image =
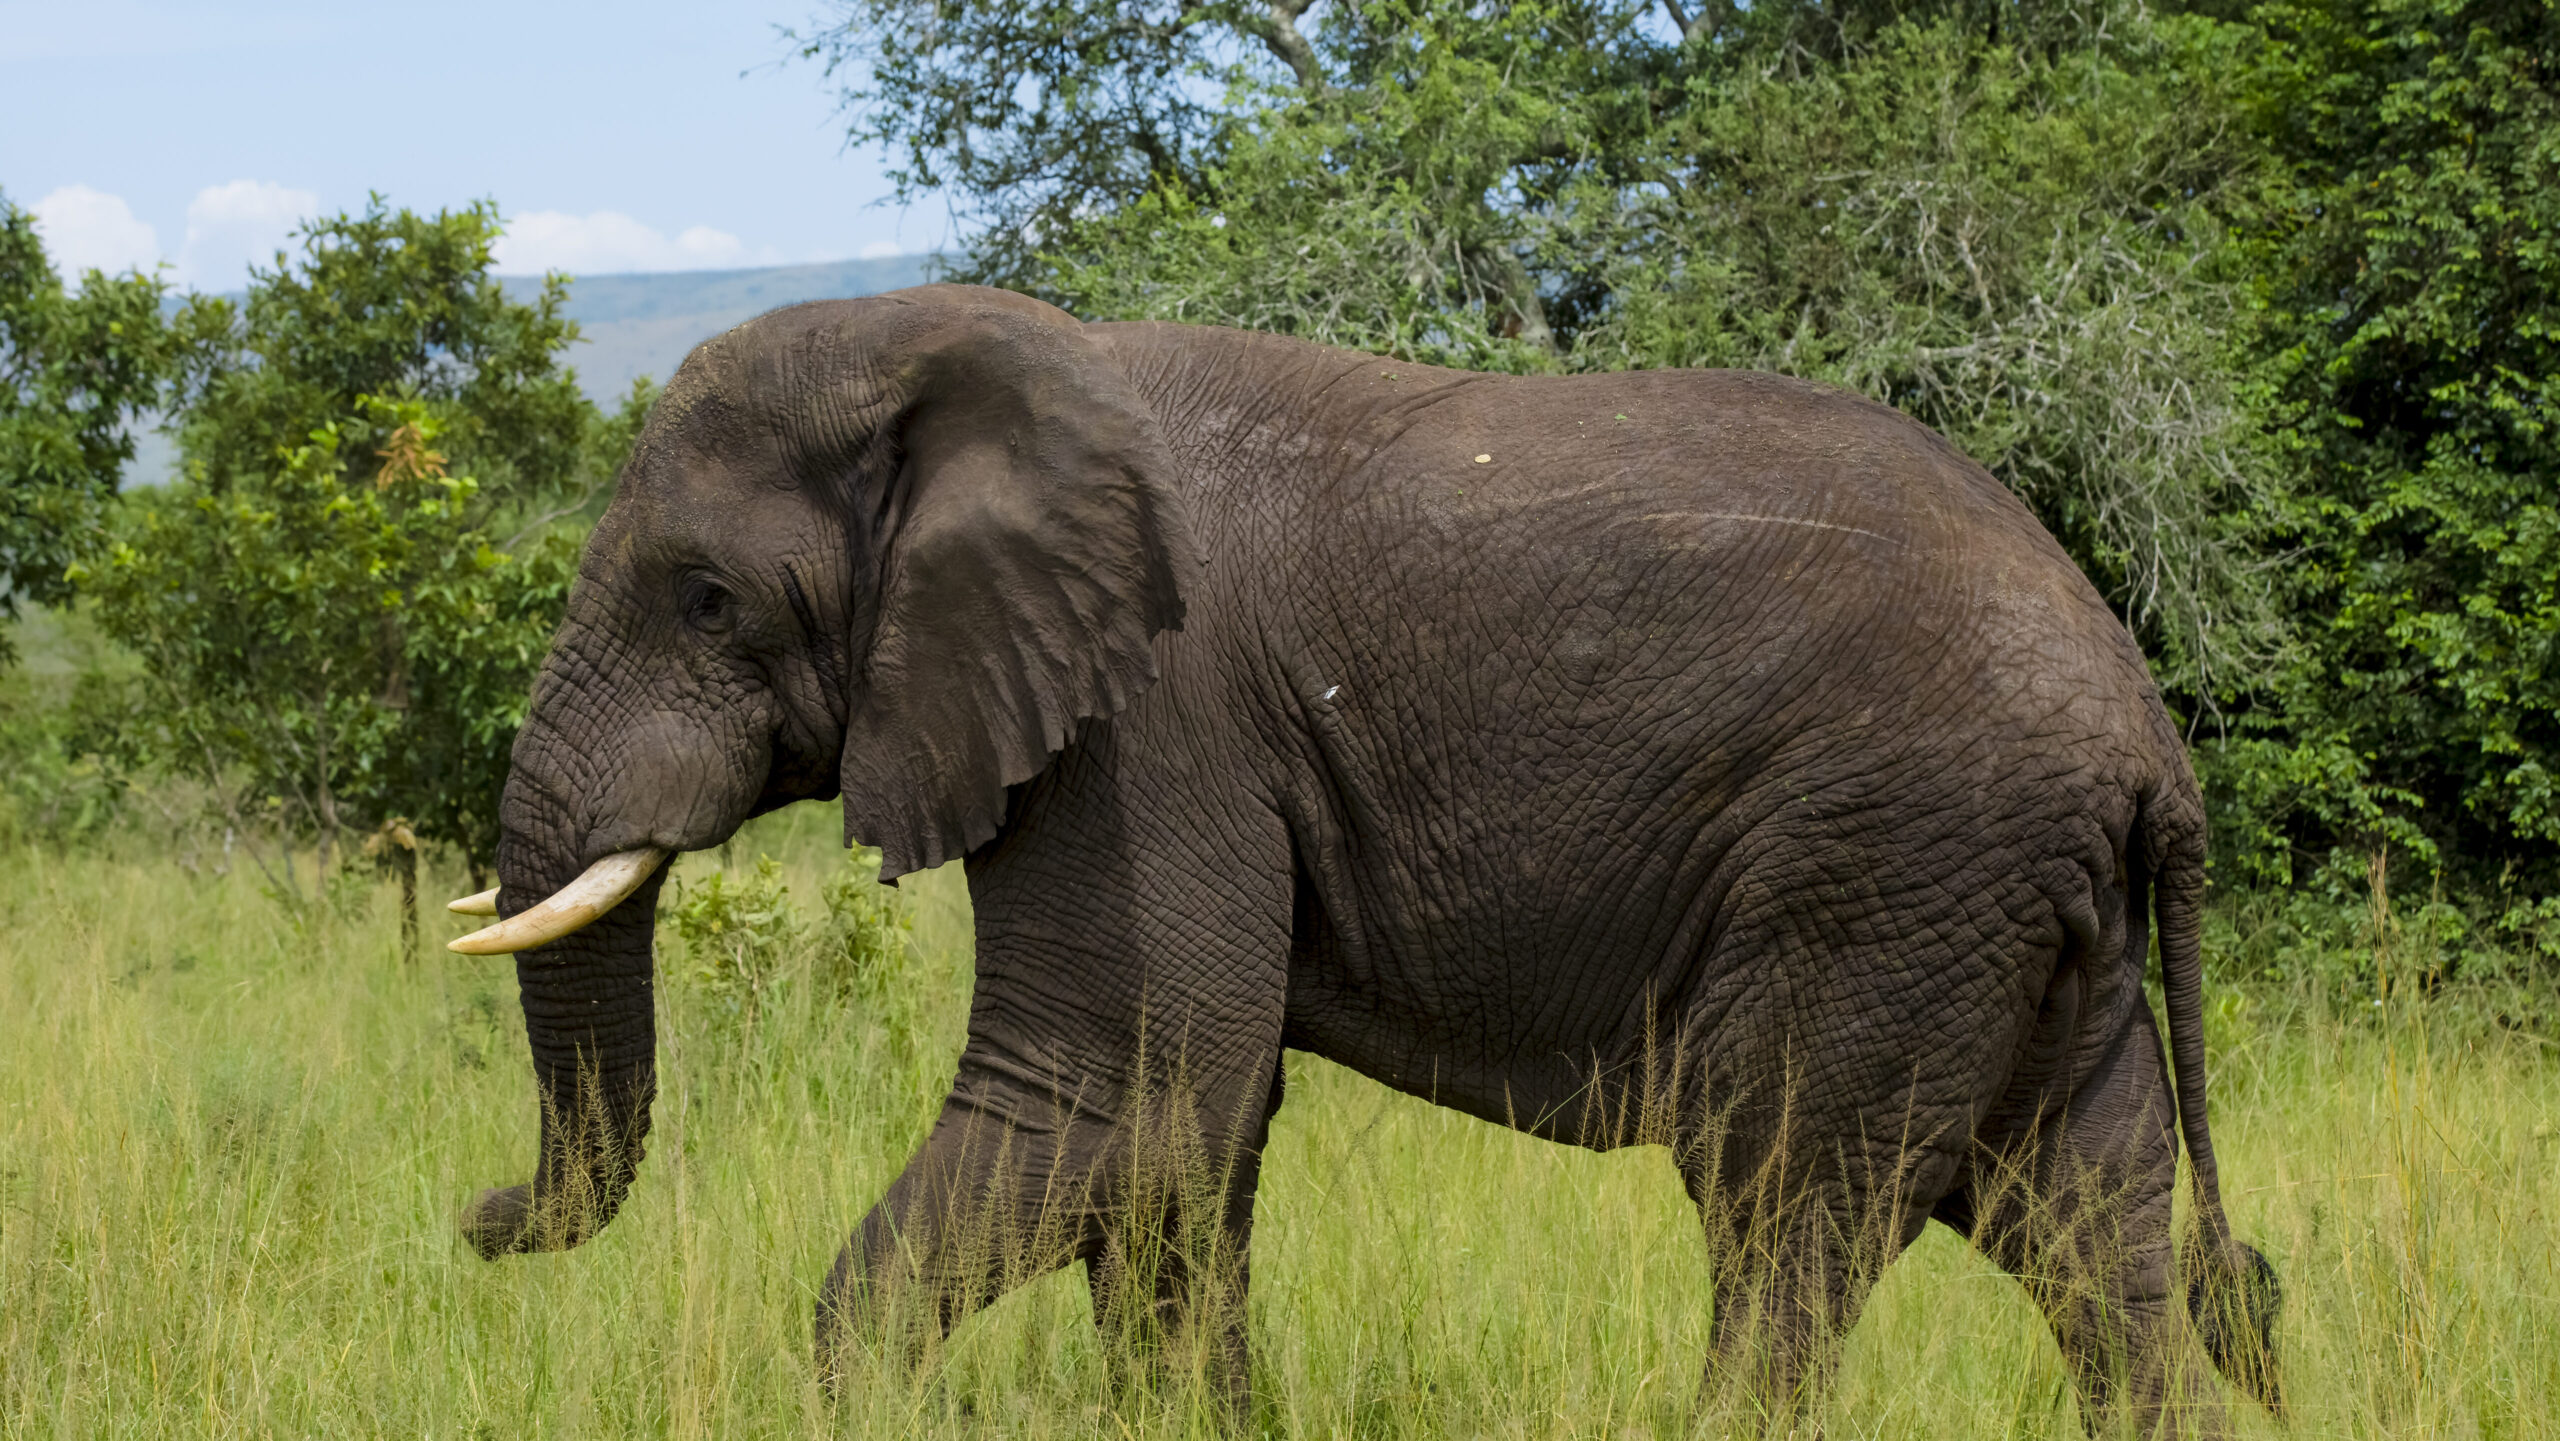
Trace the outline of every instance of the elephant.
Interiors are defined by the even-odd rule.
[[[777,309],[698,346],[655,403],[593,535],[511,757],[492,926],[456,948],[514,953],[543,1122],[535,1179],[472,1201],[462,1225],[483,1256],[573,1246],[609,1222],[641,1164],[655,1084],[651,927],[667,855],[718,845],[754,814],[840,796],[847,839],[879,847],[883,879],[963,860],[977,943],[966,1045],[930,1136],[844,1244],[816,1305],[818,1359],[894,1339],[893,1300],[943,1328],[1030,1275],[1084,1261],[1096,1293],[1206,1336],[1224,1395],[1249,1400],[1243,1312],[1256,1181],[1292,1048],[1474,1116],[1574,1145],[1666,1144],[1708,1238],[1715,1303],[1704,1374],[1776,1422],[1806,1414],[1877,1269],[1937,1219],[2023,1281],[2062,1349],[2090,1424],[2221,1430],[2229,1421],[2205,1361],[2272,1410],[2276,1273],[2226,1220],[2207,1123],[2200,950],[2206,831],[2200,788],[2135,639],[2024,503],[1934,432],[1860,395],[1773,374],[1705,370],[1524,377],[1459,372],[1272,335],[1158,322],[1090,323],[1004,290],[939,285]],[[1137,1182],[1144,1115],[1180,1123],[1211,1187],[1183,1197]],[[1106,1268],[1180,1229],[1214,1238],[1231,1285],[1174,1245],[1151,1283]],[[2170,1225],[2181,1138],[2195,1198],[2184,1244]],[[2143,985],[2156,932],[2167,1054]],[[1043,1241],[996,1247],[964,1239],[964,1221]]]

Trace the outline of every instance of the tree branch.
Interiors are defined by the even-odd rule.
[[[1522,341],[1553,357],[1561,353],[1546,317],[1544,304],[1535,281],[1519,258],[1508,247],[1497,243],[1475,251],[1467,257],[1468,268],[1473,271],[1499,312],[1498,333],[1505,338]]]
[[[1312,5],[1312,0],[1270,0],[1265,17],[1245,16],[1240,27],[1257,39],[1291,71],[1301,89],[1311,94],[1322,95],[1330,90],[1312,46],[1297,26],[1297,20]]]
[[[296,907],[302,903],[299,888],[293,881],[290,866],[290,837],[281,838],[287,874],[280,880],[259,851],[250,828],[228,788],[223,784],[221,764],[209,741],[191,725],[181,724],[180,729],[197,747],[204,760],[208,789],[231,821],[231,830],[267,881],[270,889],[281,891]]]
[[[1680,0],[1663,0],[1664,8],[1681,34],[1684,42],[1696,39],[1702,34],[1713,34],[1733,17],[1732,0],[1702,0],[1694,16]]]
[[[578,513],[590,503],[601,487],[601,480],[588,484],[568,503],[537,515],[496,549],[511,554],[517,545],[553,522]]]

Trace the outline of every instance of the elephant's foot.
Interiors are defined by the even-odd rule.
[[[1699,1401],[1699,1419],[1710,1433],[1779,1438],[1810,1438],[1820,1435],[1822,1403],[1838,1358],[1840,1335],[1845,1329],[1846,1303],[1800,1285],[1743,1286],[1737,1279],[1719,1279],[1712,1341]]]
[[[1242,1256],[1189,1257],[1178,1251],[1160,1251],[1136,1259],[1122,1237],[1106,1240],[1086,1260],[1094,1314],[1111,1395],[1124,1401],[1143,1399],[1181,1404],[1193,1397],[1218,1413],[1216,1419],[1231,1428],[1244,1426],[1253,1413],[1246,1305],[1246,1270]]]

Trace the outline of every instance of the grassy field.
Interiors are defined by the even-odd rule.
[[[254,868],[190,875],[171,863],[16,851],[0,873],[0,1436],[1122,1435],[1179,1433],[1185,1413],[1110,1401],[1080,1270],[1052,1276],[969,1323],[913,1384],[863,1386],[831,1413],[810,1379],[808,1328],[813,1292],[843,1234],[920,1139],[956,1052],[968,978],[965,892],[948,872],[909,883],[915,943],[864,1003],[842,1004],[790,983],[763,995],[750,1025],[662,946],[662,1095],[650,1155],[622,1218],[580,1251],[484,1265],[455,1237],[452,1214],[479,1187],[524,1179],[534,1144],[533,1096],[508,963],[444,955],[445,918],[430,918],[428,956],[402,964],[389,888],[368,883],[297,919],[262,892]],[[1662,1150],[1582,1154],[1428,1107],[1308,1057],[1296,1057],[1261,1196],[1252,1318],[1266,1429],[1307,1436],[1650,1436],[1689,1432],[1709,1313],[1701,1238]],[[2501,1437],[2560,1433],[2560,1055],[2549,1043],[2452,1016],[2267,989],[2216,993],[2216,1125],[2234,1217],[2283,1267],[2290,1296],[2281,1334],[2302,1436]],[[2056,1351],[2017,1287],[1936,1227],[1887,1276],[1850,1343],[1825,1421],[1833,1437],[2077,1436]],[[845,862],[824,843],[834,818],[805,808],[765,820],[732,851],[740,874],[769,850],[805,915]],[[698,885],[721,857],[693,856],[680,873]],[[2244,1410],[2245,1434],[2283,1434]]]

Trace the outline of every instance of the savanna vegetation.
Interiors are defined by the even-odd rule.
[[[911,1379],[870,1379],[830,1409],[808,1363],[813,1290],[845,1229],[902,1165],[941,1101],[964,1019],[969,961],[965,894],[947,871],[884,893],[835,843],[835,817],[812,806],[757,821],[732,850],[686,858],[661,934],[661,1115],[641,1181],[613,1226],[575,1252],[482,1263],[453,1234],[455,1208],[479,1187],[517,1179],[534,1116],[510,964],[445,956],[404,963],[390,887],[343,888],[329,904],[296,907],[245,867],[188,874],[153,849],[13,852],[0,900],[0,1433],[31,1436],[1205,1435],[1195,1394],[1117,1388],[1078,1270],[1054,1274],[971,1321]],[[1701,1233],[1661,1147],[1595,1155],[1516,1135],[1296,1055],[1261,1187],[1252,1311],[1261,1428],[1269,1434],[1382,1437],[1719,1435],[1734,1418],[1695,1405],[1710,1312]],[[2216,937],[2215,1120],[2234,1220],[2285,1266],[2292,1430],[2242,1412],[2244,1435],[2520,1437],[2543,1434],[2560,1399],[2559,1257],[2549,1199],[2560,1184],[2560,1074],[2547,1045],[2406,989],[2381,1009],[2312,982],[2244,983],[2237,975],[2299,942],[2260,909],[2229,907]],[[1847,1344],[1828,1434],[1885,1438],[2079,1435],[2067,1375],[2026,1296],[1949,1232],[1935,1226],[1887,1277]],[[2395,965],[2440,963],[2422,928],[2386,928]],[[428,867],[436,894],[467,883],[446,861]]]
[[[2287,1278],[2280,1338],[2302,1433],[2526,1437],[2560,1401],[2560,638],[2560,6],[2549,0],[1908,0],[1092,4],[840,0],[795,42],[842,80],[853,136],[890,146],[903,184],[978,222],[953,276],[1017,287],[1089,316],[1240,324],[1475,369],[1754,365],[1861,388],[1942,430],[2028,499],[2141,637],[2206,781],[2216,833],[2211,1054],[2227,1203]],[[314,223],[235,299],[170,295],[154,276],[57,275],[27,215],[0,205],[0,1365],[0,1434],[1177,1434],[1209,1423],[1185,1386],[1135,1387],[1088,1321],[1080,1272],[1041,1281],[966,1327],[921,1370],[825,1400],[809,1368],[810,1291],[848,1226],[910,1153],[946,1087],[968,1001],[967,896],[947,872],[887,891],[809,807],[760,820],[724,852],[687,858],[662,907],[660,1129],[622,1219],[579,1251],[484,1265],[454,1236],[453,1213],[478,1187],[517,1178],[533,1115],[510,966],[443,955],[440,897],[486,885],[499,778],[584,536],[651,396],[600,409],[568,370],[562,279],[514,301],[489,276],[494,207],[421,216],[383,202]],[[1700,1230],[1658,1148],[1595,1156],[1520,1138],[1296,1056],[1262,1189],[1252,1314],[1259,1429],[1294,1436],[1715,1434],[1735,1420],[1696,1390],[1711,1309]],[[2018,1287],[1934,1227],[1867,1307],[1825,1415],[1834,1436],[2076,1435],[2068,1377]],[[183,461],[170,486],[117,491],[136,425],[168,425]]]
[[[1075,1271],[1040,1282],[971,1324],[913,1381],[859,1388],[831,1412],[807,1367],[809,1291],[848,1223],[903,1162],[945,1087],[968,989],[965,896],[940,872],[886,903],[814,809],[761,821],[724,857],[689,858],[666,926],[663,1113],[644,1181],[614,1227],[576,1253],[482,1264],[451,1233],[456,1200],[515,1173],[532,1116],[508,965],[454,958],[403,963],[391,889],[343,890],[330,905],[295,908],[246,869],[190,876],[149,851],[13,856],[0,983],[0,1428],[21,1435],[1178,1435],[1198,1422],[1176,1393],[1117,1394]],[[1300,1056],[1263,1183],[1254,1312],[1265,1427],[1282,1435],[1682,1435],[1709,1316],[1698,1230],[1660,1149],[1581,1154],[1432,1108]],[[2560,1398],[2560,1336],[2546,1322],[2556,1263],[2547,1197],[2560,1175],[2560,1078],[2545,1047],[2409,993],[2380,1010],[2311,984],[2232,984],[2229,970],[2287,943],[2263,915],[2234,908],[2216,942],[2227,973],[2211,1023],[2234,1216],[2284,1262],[2300,1434],[2532,1436]],[[1949,1233],[1934,1229],[1888,1278],[1847,1346],[1831,1434],[1898,1437],[2076,1434],[2066,1376],[2025,1297]],[[2411,966],[2434,960],[2418,932],[2390,928]]]

